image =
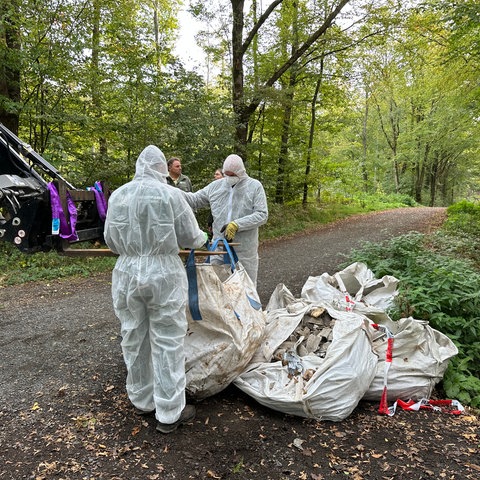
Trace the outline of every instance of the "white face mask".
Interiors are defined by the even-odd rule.
[[[228,184],[233,187],[234,186],[237,184],[240,179],[238,176],[228,176],[228,175],[225,177]]]

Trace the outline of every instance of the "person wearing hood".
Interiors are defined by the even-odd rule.
[[[258,228],[267,222],[268,216],[268,208],[264,188],[259,181],[248,176],[245,169],[243,161],[239,155],[231,154],[225,160],[223,166],[224,178],[214,181],[199,191],[192,193],[184,193],[185,198],[193,210],[210,206],[213,219],[213,241],[218,238],[224,238],[229,241],[235,240],[239,245],[235,247],[237,257],[256,286],[257,281],[258,263]]]
[[[121,322],[122,350],[127,370],[126,388],[128,395],[138,414],[155,413],[157,424],[156,429],[163,433],[170,433],[180,425],[194,419],[195,407],[186,404],[185,388],[186,384],[184,342],[187,330],[186,307],[188,288],[186,272],[179,254],[180,248],[198,248],[206,244],[207,234],[200,229],[193,213],[179,189],[167,185],[167,163],[161,150],[151,144],[143,150],[137,159],[134,179],[114,191],[109,199],[104,235],[107,246],[119,256],[112,274],[112,296],[115,313]]]

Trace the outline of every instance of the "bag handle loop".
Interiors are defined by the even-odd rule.
[[[197,274],[195,258],[195,251],[193,248],[187,257],[186,266],[188,285],[188,303],[192,319],[198,321],[203,319],[200,311],[198,293]],[[220,242],[222,242],[227,253],[223,255],[225,264],[230,264],[231,271],[234,272],[236,267],[235,266],[238,261],[237,255],[232,246],[231,247],[225,239],[217,239],[208,246],[208,251],[216,251]],[[210,263],[210,255],[205,261],[206,263]]]
[[[231,271],[234,272],[236,267],[235,266],[238,261],[238,257],[234,249],[228,242],[226,239],[218,238],[211,243],[208,249],[211,251],[215,251],[218,247],[221,241],[227,253],[223,255],[225,265],[230,263]],[[205,260],[208,264],[210,261],[210,256]]]

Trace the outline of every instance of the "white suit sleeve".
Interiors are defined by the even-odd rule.
[[[193,210],[197,210],[201,208],[207,207],[210,205],[209,194],[209,189],[210,185],[207,186],[200,190],[196,192],[183,192],[183,196],[192,209]]]
[[[175,213],[174,226],[178,243],[181,248],[198,248],[204,245],[206,241],[204,232],[199,227],[195,216],[185,199],[179,196],[176,200],[177,204],[175,207]],[[182,191],[178,190],[179,194]]]

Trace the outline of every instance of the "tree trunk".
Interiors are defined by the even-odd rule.
[[[396,101],[392,98],[389,99],[389,119],[391,134],[388,132],[383,119],[380,104],[375,100],[379,118],[381,129],[390,148],[392,153],[392,165],[395,188],[395,192],[399,193],[400,177],[397,155],[398,139],[400,132],[399,120],[396,112],[397,108]]]
[[[315,90],[311,103],[311,116],[309,136],[306,164],[305,169],[305,176],[303,186],[303,192],[302,205],[306,206],[308,199],[308,181],[311,168],[311,160],[313,145],[316,121],[316,107],[318,99],[319,92],[320,92],[323,79],[324,60],[324,56],[322,54],[320,61],[320,72],[317,79]]]
[[[157,73],[161,72],[162,63],[161,59],[159,33],[159,20],[158,18],[159,6],[157,1],[153,1],[153,21],[154,35],[155,47],[156,63]]]
[[[235,143],[235,150],[246,162],[247,127],[250,117],[245,110],[244,97],[243,60],[244,55],[243,44],[244,14],[243,10],[244,6],[244,0],[231,0],[233,17],[232,34],[232,97],[233,109],[236,119],[236,123],[235,128],[236,132]]]
[[[0,41],[4,46],[0,50],[0,121],[15,134],[18,135],[19,121],[19,109],[14,110],[5,108],[5,103],[2,99],[3,96],[9,103],[13,102],[18,105],[21,99],[20,88],[20,64],[19,59],[21,52],[21,43],[20,28],[14,15],[12,18],[7,17],[3,17],[0,22]],[[18,0],[6,0],[4,3],[5,12],[10,11],[19,12]]]
[[[435,156],[434,160],[433,158],[433,163],[431,167],[430,176],[430,199],[429,206],[432,207],[435,205],[436,198],[437,182],[438,159],[436,155]]]
[[[369,88],[367,84],[365,86],[365,110],[363,119],[362,138],[363,155],[361,165],[362,176],[364,187],[364,191],[368,194],[369,187],[368,182],[367,157],[368,146],[367,139],[367,129],[369,110]]]
[[[285,188],[288,176],[288,160],[289,146],[290,130],[294,97],[295,76],[292,72],[285,101],[282,128],[280,152],[278,160],[276,186],[275,203],[279,204],[283,204],[285,200]]]
[[[295,89],[297,77],[297,69],[295,64],[290,70],[290,76],[286,92],[286,100],[284,103],[284,110],[282,126],[280,154],[279,152],[278,164],[275,203],[282,204],[285,202],[285,192],[288,181],[288,177],[289,171],[288,167],[289,155],[289,146],[293,107],[295,93]],[[298,4],[294,1],[292,4],[293,13],[292,30],[291,39],[292,37],[291,52],[292,56],[298,48]],[[289,45],[284,46],[288,48]]]
[[[100,52],[100,29],[101,7],[100,2],[96,0],[93,5],[93,20],[92,43],[92,101],[97,129],[102,121],[102,106],[101,91],[100,87],[101,83],[100,78],[101,77],[99,60]],[[107,143],[106,138],[99,134],[98,140],[99,148],[99,159],[105,159],[107,154]]]

